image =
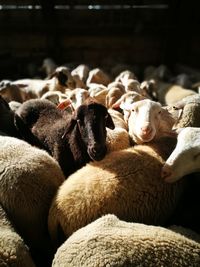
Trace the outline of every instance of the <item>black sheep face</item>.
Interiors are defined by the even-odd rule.
[[[93,160],[98,161],[104,158],[106,154],[107,151],[106,146],[106,127],[108,127],[112,129],[114,129],[114,124],[107,110],[103,105],[96,103],[92,103],[88,105],[81,105],[78,109],[76,114],[76,118],[80,133],[81,137],[87,148],[87,150],[89,157]]]

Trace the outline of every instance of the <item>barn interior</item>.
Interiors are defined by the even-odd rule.
[[[137,0],[133,1],[127,0],[98,0],[94,1],[80,0],[54,0],[50,1],[40,0],[0,0],[0,79],[14,79],[44,75],[39,69],[44,58],[49,57],[55,60],[57,64],[67,64],[72,67],[82,63],[88,64],[92,67],[102,67],[107,71],[119,64],[126,64],[131,66],[142,76],[143,69],[147,66],[165,64],[176,73],[183,71],[179,65],[183,65],[195,68],[200,68],[199,64],[200,52],[199,48],[200,38],[198,31],[200,22],[198,11],[200,7],[199,1],[184,1],[176,0],[172,1],[158,0]]]

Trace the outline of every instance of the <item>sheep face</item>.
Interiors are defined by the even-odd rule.
[[[176,146],[174,150],[167,160],[162,169],[162,173],[161,174],[163,178],[164,178],[166,182],[174,182],[178,180],[185,175],[195,172],[200,170],[200,130],[199,128],[191,127],[185,127],[187,128],[182,128],[182,129],[178,135],[178,141]]]
[[[146,99],[144,100],[138,101],[132,104],[131,106],[130,115],[128,121],[129,133],[130,135],[137,144],[141,144],[142,143],[151,141],[155,137],[157,129],[159,125],[159,121],[161,120],[161,116],[162,108],[160,104],[150,100]]]
[[[87,148],[87,152],[90,158],[97,161],[103,159],[105,155],[107,150],[106,147],[106,127],[113,129],[114,129],[114,124],[106,108],[102,105],[94,102],[95,103],[90,103],[87,105],[83,104],[76,110],[75,114],[75,118],[77,122],[81,138],[85,144]]]

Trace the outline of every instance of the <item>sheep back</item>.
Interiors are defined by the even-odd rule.
[[[63,266],[74,267],[78,266],[87,267],[101,267],[105,266],[114,267],[114,266],[123,267],[131,266],[146,267],[175,266],[187,267],[189,266],[196,267],[200,266],[200,244],[196,241],[188,237],[187,236],[188,232],[190,236],[190,230],[184,229],[186,236],[182,234],[184,230],[174,226],[172,230],[156,226],[152,226],[136,223],[130,223],[120,220],[114,215],[109,214],[102,217],[88,225],[80,229],[71,236],[57,251],[54,257],[52,267],[65,267]],[[196,234],[195,237],[199,241],[200,237]]]
[[[161,177],[161,168],[169,152],[170,144],[172,138],[164,138],[165,148],[162,142],[158,145],[140,145],[123,150],[113,152],[107,155],[102,161],[90,163],[73,174],[63,183],[59,189],[50,209],[49,218],[49,229],[52,239],[57,243],[57,231],[60,226],[64,232],[65,236],[69,236],[75,231],[101,216],[108,213],[112,213],[124,220],[139,222],[150,224],[163,224],[171,214],[175,208],[184,187],[184,179],[180,180],[178,183],[170,184],[165,183]]]

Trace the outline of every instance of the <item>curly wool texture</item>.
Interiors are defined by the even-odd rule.
[[[60,185],[64,180],[64,176],[57,162],[46,152],[37,148],[36,148],[21,140],[11,137],[0,136],[0,189],[0,203],[18,232],[30,247],[40,251],[48,251],[50,242],[48,233],[47,224],[48,213],[51,201]]]
[[[80,229],[71,236],[56,252],[53,262],[52,267],[75,267],[79,266],[84,267],[103,267],[107,266],[112,267],[116,266],[121,267],[137,267],[159,267],[163,266],[168,267],[200,267],[200,243],[197,242],[183,235],[179,233],[179,228],[175,227],[171,230],[156,226],[150,226],[142,224],[125,222],[120,220],[115,216],[109,214]]]
[[[8,219],[6,214],[2,207],[0,205],[0,266],[19,267],[35,267],[35,266],[29,253],[29,250],[22,239],[15,231],[13,227]]]
[[[172,150],[174,139],[167,138],[163,138],[160,142],[132,147],[125,150],[115,151],[107,155],[102,161],[90,163],[73,174],[61,185],[52,203],[49,214],[49,230],[52,238],[57,243],[57,231],[60,225],[66,237],[70,236],[75,231],[105,214],[109,213],[116,214],[120,219],[150,224],[158,224],[165,223],[175,208],[184,187],[184,179],[180,180],[178,183],[170,184],[165,183],[161,177],[161,168],[165,158]]]

